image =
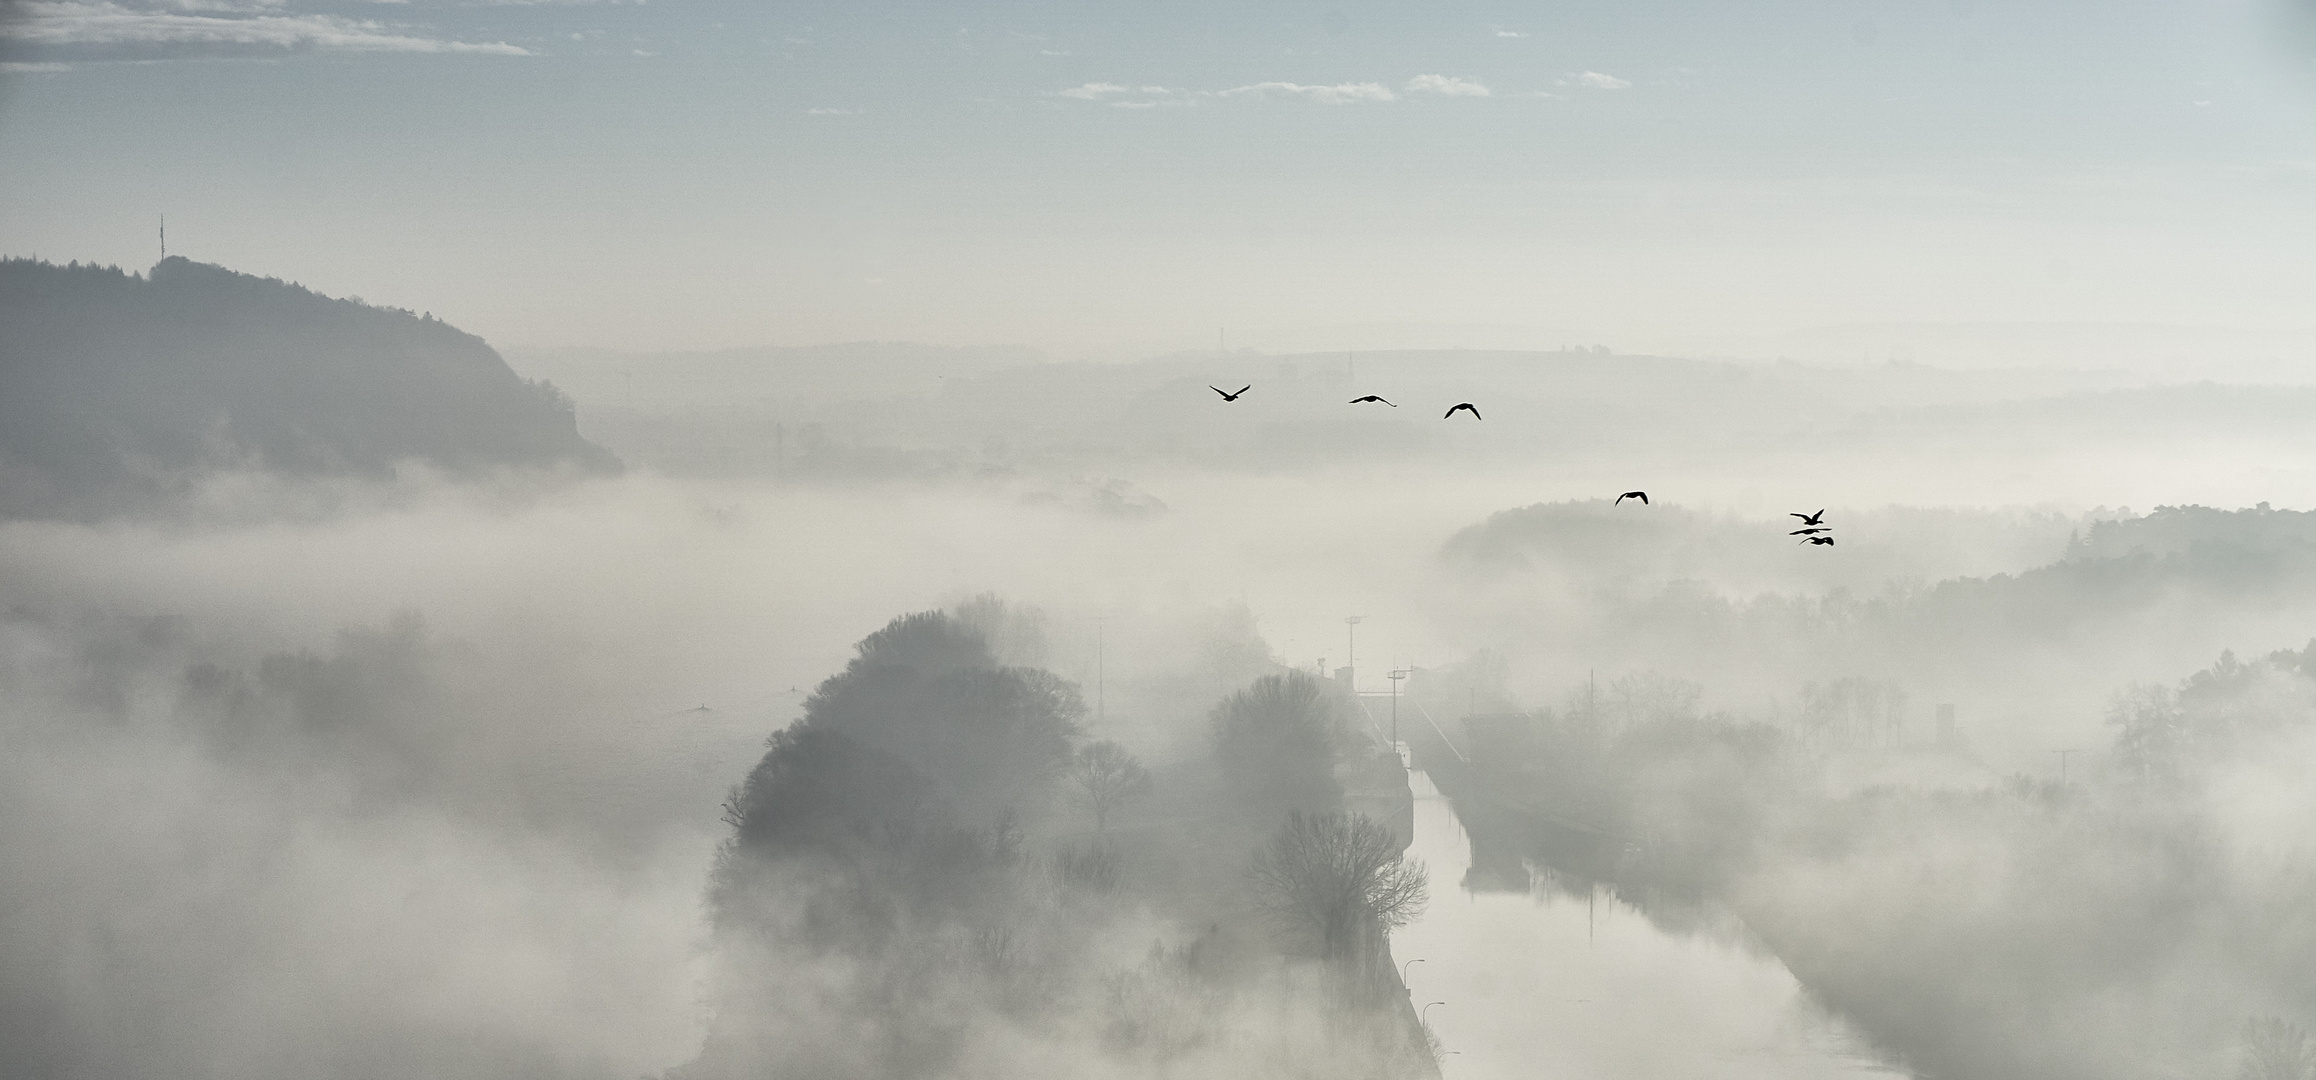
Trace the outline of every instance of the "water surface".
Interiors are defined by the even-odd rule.
[[[1667,933],[1603,890],[1591,901],[1542,889],[1520,892],[1470,892],[1462,884],[1472,861],[1469,841],[1449,802],[1420,770],[1411,776],[1415,794],[1413,854],[1430,867],[1432,900],[1423,917],[1393,935],[1393,953],[1408,966],[1408,983],[1418,1009],[1433,1001],[1427,1018],[1448,1053],[1441,1068],[1448,1080],[1554,1077],[1648,1080],[1824,1080],[1905,1075],[1873,1059],[1860,1038],[1809,1000],[1793,976],[1773,957],[1735,943]]]

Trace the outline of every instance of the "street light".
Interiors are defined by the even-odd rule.
[[[1363,615],[1346,616],[1347,634],[1347,662],[1346,666],[1348,690],[1356,694],[1355,630],[1357,624],[1363,620]]]
[[[1391,716],[1391,740],[1394,756],[1398,756],[1400,743],[1397,733],[1397,711],[1396,706],[1399,694],[1400,682],[1411,674],[1413,668],[1402,668],[1389,671],[1386,676],[1392,681]]]
[[[1402,982],[1404,987],[1407,981],[1407,975],[1409,968],[1413,963],[1424,962],[1423,958],[1414,958],[1403,963],[1402,968]]]
[[[1434,1006],[1447,1004],[1443,1001],[1435,1001],[1425,1005],[1419,1013],[1419,1025],[1428,1027],[1428,1009]]]

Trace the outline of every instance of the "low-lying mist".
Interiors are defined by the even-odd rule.
[[[1167,783],[1210,753],[1210,712],[1256,673],[1357,668],[1361,690],[1386,690],[1385,669],[1414,666],[1433,714],[1565,711],[1582,692],[1798,735],[1870,686],[1913,746],[1938,738],[1939,705],[1957,704],[1956,754],[1931,765],[1835,755],[1833,795],[1891,784],[1919,792],[1990,790],[2021,771],[2041,782],[2070,748],[2078,778],[2111,768],[2114,696],[2135,683],[2175,684],[2228,649],[2258,657],[2316,636],[2296,525],[2252,510],[2184,539],[2163,515],[2054,502],[1893,502],[1867,472],[1829,462],[1814,493],[1702,462],[1648,483],[1654,504],[1611,506],[1607,468],[1394,466],[1240,470],[1173,465],[943,480],[671,477],[648,469],[557,485],[217,479],[221,512],[99,523],[0,523],[1,771],[1,1073],[32,1076],[622,1076],[751,1060],[702,1054],[735,1006],[732,945],[709,897],[732,792],[863,640],[895,617],[994,594],[1035,624],[1019,658],[1075,686],[1083,739],[1121,742]],[[958,1075],[1244,1069],[1246,1058],[1122,1058],[1108,1037],[1119,995],[1142,994],[1187,1030],[1222,1031],[1172,1012],[1218,984],[1195,951],[1240,948],[1178,910],[1093,910],[982,832],[991,902],[1056,914],[1016,943],[1072,957],[1030,1000],[1067,1003],[1025,1026],[960,984],[886,984],[974,1040],[925,1058]],[[1925,850],[1957,852],[1953,875],[1986,877],[1978,833],[1896,832],[1881,837],[1891,868],[1786,855],[1729,871],[1724,894],[1780,944],[1843,897],[1905,879]],[[2303,821],[2288,768],[2215,773],[2208,791],[2278,849]],[[829,976],[768,945],[784,980],[751,991],[820,1001],[767,1013],[827,1033],[874,1021],[872,998],[828,1000]],[[2230,989],[2189,1060],[2216,1060],[2245,1013],[2287,1013],[2295,997]],[[1054,493],[1050,476],[1127,476],[1153,504],[1136,513]],[[1321,1022],[1242,986],[1241,1041]],[[1824,506],[1840,544],[1798,549],[1781,514]],[[913,1074],[907,1047],[880,1061],[811,1058],[832,1074]],[[977,964],[1012,947],[930,931],[922,941]],[[2093,489],[2145,507],[2171,487],[2167,474]],[[1823,915],[1845,948],[1906,930]],[[1889,487],[1918,494],[1964,488],[1962,478],[1928,469]],[[1256,836],[1200,871],[1236,882]],[[1081,825],[1029,823],[1045,859]],[[1982,1038],[1961,1016],[1910,1038]],[[2298,911],[2288,890],[2241,893]]]

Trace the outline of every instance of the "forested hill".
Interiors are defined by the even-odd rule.
[[[429,316],[326,297],[299,286],[171,256],[140,277],[114,268],[14,259],[0,261],[0,504],[0,516],[74,516],[163,508],[204,473],[223,468],[260,468],[301,476],[385,476],[400,462],[420,461],[456,474],[508,466],[613,470],[616,458],[579,436],[570,400],[548,383],[522,380],[484,341]]]

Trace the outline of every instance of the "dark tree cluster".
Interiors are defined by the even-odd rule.
[[[1044,816],[1070,760],[1083,705],[1074,686],[1043,670],[1001,666],[981,631],[943,612],[924,612],[897,619],[860,642],[854,661],[815,690],[800,721],[773,736],[768,752],[725,804],[732,830],[710,888],[719,937],[731,969],[709,1046],[684,1075],[710,1078],[756,1074],[934,1076],[952,1073],[977,1022],[991,1014],[1025,1024],[1047,1010],[1071,972],[1089,923],[1058,907],[1069,877],[1028,850],[1025,825]]]
[[[1336,768],[1347,737],[1334,698],[1318,679],[1299,670],[1263,676],[1221,702],[1211,714],[1215,760],[1230,792],[1257,817],[1271,821],[1291,811],[1323,812],[1341,807],[1344,792]]]

